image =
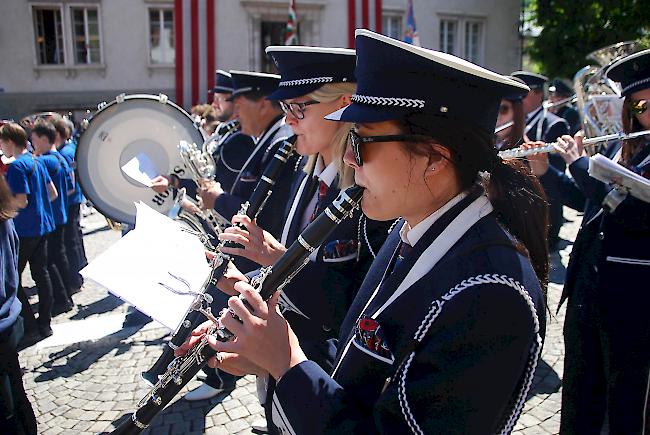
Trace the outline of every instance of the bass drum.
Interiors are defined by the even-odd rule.
[[[134,225],[136,212],[134,203],[141,201],[163,214],[167,215],[174,205],[174,199],[170,189],[160,194],[130,178],[121,169],[125,164],[138,155],[146,155],[159,175],[175,174],[182,178],[190,178],[191,174],[183,162],[177,147],[181,140],[202,144],[204,139],[199,127],[188,113],[162,95],[121,95],[110,103],[103,103],[88,122],[79,139],[76,153],[78,180],[83,192],[103,215],[115,221]]]

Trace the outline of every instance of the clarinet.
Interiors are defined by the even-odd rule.
[[[158,377],[165,371],[174,358],[174,352],[187,338],[202,316],[208,317],[209,306],[212,301],[212,297],[204,291],[210,285],[214,286],[225,271],[231,258],[220,250],[224,247],[231,248],[242,247],[238,243],[223,241],[216,247],[215,256],[211,261],[211,272],[209,278],[204,284],[197,298],[188,310],[183,320],[168,342],[160,356],[149,370],[141,373],[142,379],[153,386],[158,381]],[[254,220],[263,208],[272,191],[276,178],[293,153],[295,138],[283,142],[266,168],[249,200],[242,204],[238,214],[245,215]],[[242,224],[238,224],[239,228],[246,229]]]
[[[261,270],[259,274],[251,280],[251,284],[260,294],[265,301],[277,291],[282,290],[299,271],[308,263],[310,254],[317,249],[343,219],[350,217],[360,202],[364,189],[355,185],[339,193],[335,201],[331,204],[310,224],[305,228],[298,238],[274,264]],[[214,335],[218,341],[228,341],[235,336],[222,325],[220,321],[211,316],[213,323],[208,330],[208,334],[198,342],[183,356],[177,358],[172,362],[153,388],[139,403],[135,412],[111,433],[114,434],[139,434],[149,425],[154,418],[176,395],[216,353],[208,344],[207,335]]]

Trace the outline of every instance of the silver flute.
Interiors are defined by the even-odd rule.
[[[501,151],[497,154],[503,159],[509,159],[526,157],[526,156],[543,153],[548,153],[554,151],[558,142],[551,142],[538,147],[526,148],[521,146],[516,148]],[[627,134],[622,132],[595,137],[591,138],[583,139],[583,145],[586,146],[594,145],[600,143],[615,140],[627,140],[650,134],[650,130],[643,130],[643,131],[628,133]]]

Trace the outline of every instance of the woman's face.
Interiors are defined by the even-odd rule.
[[[640,91],[633,93],[630,97],[633,103],[642,100],[647,100],[646,104],[648,108],[641,114],[636,114],[634,115],[637,119],[644,129],[650,129],[650,88],[647,88]]]
[[[498,127],[504,124],[513,120],[514,113],[513,109],[513,105],[510,101],[503,99],[500,104],[498,116],[496,126]],[[501,140],[507,138],[512,128],[513,127],[509,127],[505,129],[500,131],[495,135]]]
[[[422,209],[426,208],[427,199],[431,197],[431,193],[425,181],[425,173],[430,170],[428,157],[411,154],[405,150],[402,143],[394,142],[376,142],[362,145],[361,152],[363,163],[360,167],[356,165],[353,154],[349,145],[344,158],[345,163],[355,169],[355,182],[366,189],[361,204],[363,212],[370,218],[377,220],[388,220],[400,217],[418,216]],[[397,123],[390,121],[356,125],[356,131],[361,137],[402,134]]]
[[[297,137],[296,146],[297,153],[304,156],[313,155],[319,153],[327,153],[333,144],[333,138],[340,127],[340,123],[325,120],[324,117],[344,106],[343,97],[332,102],[321,102],[304,107],[302,120],[289,111],[286,115],[286,123],[290,125],[294,133]],[[303,96],[292,99],[286,100],[285,103],[305,103],[313,101],[308,96]],[[293,106],[299,116],[300,111]]]

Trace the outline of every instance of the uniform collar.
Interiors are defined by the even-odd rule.
[[[467,192],[462,192],[450,200],[444,205],[442,207],[435,211],[422,221],[412,228],[409,226],[408,222],[405,222],[400,230],[400,237],[403,243],[407,244],[413,247],[420,239],[439,218],[455,205],[467,196]]]
[[[337,170],[335,162],[333,161],[326,167],[324,167],[323,157],[319,156],[314,167],[313,176],[319,179],[319,181],[325,182],[325,183],[329,188],[337,175]]]

